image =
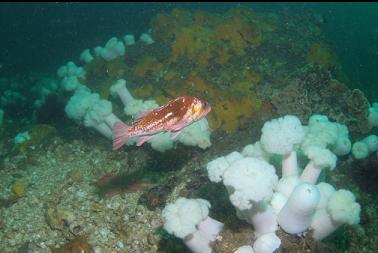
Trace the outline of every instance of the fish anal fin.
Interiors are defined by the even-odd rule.
[[[136,144],[136,146],[141,146],[142,144],[146,142],[154,136],[152,135],[148,135],[146,136],[140,136]]]
[[[172,140],[176,139],[178,135],[182,132],[183,129],[182,129],[178,131],[175,131],[171,132],[171,140]]]

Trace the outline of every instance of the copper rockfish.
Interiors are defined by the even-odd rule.
[[[137,147],[141,145],[156,134],[162,132],[172,132],[172,139],[175,139],[185,127],[205,117],[211,110],[210,104],[198,98],[191,96],[183,96],[175,99],[162,106],[151,111],[145,112],[138,116],[131,126],[129,126],[122,122],[117,122],[114,126],[114,131],[113,151],[124,145],[130,137],[138,136],[140,137],[137,143]]]

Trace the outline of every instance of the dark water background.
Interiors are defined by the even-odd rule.
[[[86,48],[92,48],[99,45],[103,46],[108,39],[113,36],[121,37],[128,33],[133,33],[137,36],[150,28],[151,17],[162,12],[168,12],[174,8],[181,7],[191,9],[199,9],[216,12],[221,12],[240,3],[0,3],[0,25],[1,29],[0,46],[0,75],[3,76],[34,71],[55,71],[57,67],[70,60],[78,61],[79,54]],[[290,14],[301,14],[306,15],[310,12],[318,13],[323,20],[322,28],[328,39],[333,46],[341,60],[344,70],[351,81],[351,86],[365,90],[369,87],[375,87],[378,77],[378,3],[244,3],[240,5],[252,7],[257,11],[278,12]],[[378,90],[375,94],[373,99],[378,100]]]

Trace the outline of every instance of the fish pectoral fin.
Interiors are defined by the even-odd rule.
[[[178,131],[171,132],[171,140],[172,140],[176,139],[178,135],[182,132],[182,129]]]
[[[171,126],[167,129],[165,130],[172,132],[177,132],[182,131],[182,129],[186,126],[185,123],[179,122],[181,123],[177,123]]]
[[[171,140],[175,140],[180,133],[182,132],[185,127],[185,124],[183,123],[178,123],[170,127],[168,131],[171,133]]]
[[[139,137],[138,142],[137,140],[136,146],[140,146],[144,143],[146,142],[154,136],[152,135],[146,135],[148,136],[143,136]]]

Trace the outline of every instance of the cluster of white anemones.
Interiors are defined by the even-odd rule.
[[[297,234],[312,229],[314,240],[321,240],[330,234],[343,224],[355,224],[359,223],[360,206],[355,200],[355,196],[348,190],[337,190],[329,184],[323,182],[318,183],[319,176],[323,171],[335,169],[337,156],[349,154],[351,147],[351,143],[348,136],[348,130],[346,126],[330,121],[323,115],[312,115],[307,126],[303,126],[298,118],[294,116],[288,115],[283,117],[266,122],[263,127],[261,139],[254,144],[247,145],[241,153],[236,152],[214,159],[207,164],[207,170],[210,181],[218,183],[222,182],[227,189],[231,202],[236,209],[236,216],[254,226],[256,239],[252,245],[244,245],[235,252],[273,253],[280,245],[282,240],[274,233],[280,227],[289,234]],[[176,232],[184,226],[200,227],[208,219],[207,212],[197,219],[191,219],[191,208],[181,209],[184,200],[180,199],[180,203],[176,202],[168,205],[163,211],[164,226],[167,231],[181,238]],[[189,238],[201,238],[195,248],[190,242],[189,248],[196,253],[208,253],[212,252],[211,248],[208,243],[210,239],[196,230],[190,230],[183,236],[186,245],[185,236],[196,232],[196,236]],[[270,159],[273,155],[281,157],[282,177],[278,178],[275,167],[270,163]],[[302,170],[297,160],[297,153],[306,157],[308,161]],[[218,234],[222,226],[218,225],[216,230],[211,230]],[[211,205],[206,201],[208,207]]]
[[[77,66],[74,62],[70,61],[58,69],[57,73],[61,80],[61,89],[67,92],[73,92],[72,96],[69,100],[65,108],[66,115],[78,123],[94,129],[107,138],[113,140],[113,125],[120,120],[116,115],[112,113],[112,105],[110,101],[100,98],[99,94],[93,92],[85,85],[86,77],[86,72],[84,68]],[[197,146],[203,149],[207,148],[211,146],[210,137],[210,129],[206,118],[194,123],[187,127],[174,139],[169,132],[157,134],[148,140],[152,148],[158,151],[163,152],[174,147],[175,141],[191,146]],[[121,100],[124,106],[124,111],[126,115],[136,118],[146,112],[159,107],[155,100],[144,100],[134,98],[126,87],[126,80],[120,79],[111,86],[110,93],[114,96],[118,96]],[[106,43],[104,47],[96,47],[93,51],[95,56],[93,56],[90,49],[85,49],[80,56],[80,59],[87,64],[91,63],[97,56],[107,61],[110,61],[118,57],[125,55],[126,47],[135,45],[135,36],[129,33],[123,37],[123,41],[113,37]],[[155,42],[148,33],[143,33],[140,37],[140,42],[149,45]],[[136,143],[138,138],[131,138],[127,144],[132,145]]]

